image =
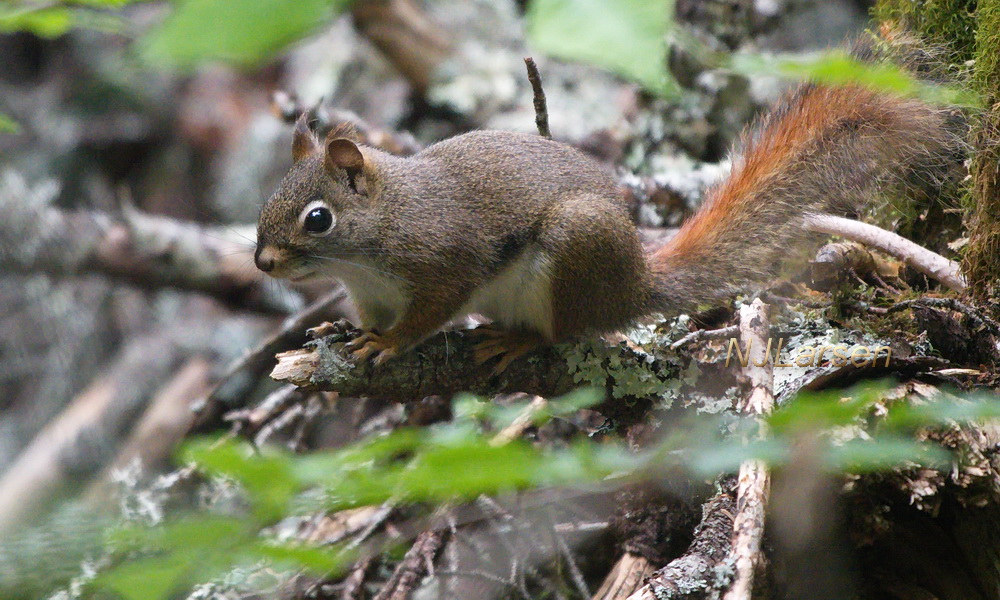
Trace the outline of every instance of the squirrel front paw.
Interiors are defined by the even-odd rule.
[[[346,344],[345,348],[356,360],[361,361],[371,358],[373,364],[380,365],[401,353],[399,343],[383,335],[368,331]]]

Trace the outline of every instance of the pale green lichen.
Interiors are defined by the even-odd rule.
[[[666,321],[641,324],[622,332],[627,340],[615,345],[609,345],[601,339],[586,340],[575,344],[561,346],[560,350],[575,383],[601,388],[609,388],[612,398],[619,399],[628,397],[659,398],[661,406],[670,407],[682,385],[691,384],[699,376],[700,370],[694,360],[688,364],[675,352],[669,349],[670,343],[688,332],[687,324],[690,317],[683,316]]]
[[[325,384],[330,385],[331,389],[337,389],[351,378],[354,365],[346,359],[342,350],[344,342],[340,341],[333,341],[333,338],[327,337],[307,342],[306,347],[315,349],[318,359],[317,367],[310,376],[310,384]]]

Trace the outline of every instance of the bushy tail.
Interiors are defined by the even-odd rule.
[[[734,159],[730,177],[709,191],[702,207],[665,246],[648,257],[656,291],[653,309],[668,312],[685,311],[773,279],[787,255],[807,236],[801,220],[808,213],[842,214],[858,211],[885,190],[916,175],[923,179],[938,180],[961,161],[963,142],[954,111],[853,85],[839,87],[805,84],[788,94],[777,107],[742,135],[742,150]]]

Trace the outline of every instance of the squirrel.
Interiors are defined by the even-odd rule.
[[[337,126],[321,143],[309,129],[305,115],[295,124],[292,168],[261,210],[254,263],[266,274],[295,281],[323,277],[340,279],[358,309],[363,333],[346,346],[356,358],[381,363],[409,349],[455,318],[478,313],[494,321],[474,351],[480,363],[500,356],[497,371],[536,346],[619,329],[655,312],[673,316],[771,280],[788,251],[808,235],[802,219],[811,213],[850,213],[864,206],[887,185],[936,167],[955,154],[955,139],[947,112],[924,103],[851,84],[836,87],[805,82],[786,94],[774,108],[743,134],[729,177],[709,190],[701,207],[664,246],[646,255],[615,178],[598,163],[570,146],[535,135],[502,131],[475,131],[441,141],[410,157],[397,157],[362,144],[351,125]]]

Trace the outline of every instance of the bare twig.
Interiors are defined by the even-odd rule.
[[[535,62],[532,57],[525,57],[524,60],[527,70],[527,76],[532,88],[533,96],[533,103],[535,114],[535,122],[539,135],[551,140],[551,132],[549,126],[546,100],[539,71]]]
[[[373,600],[407,600],[411,595],[425,575],[429,575],[435,557],[445,541],[447,534],[447,530],[429,530],[418,535],[414,543],[383,588],[374,596]]]
[[[725,585],[725,570],[720,567],[730,554],[733,529],[733,515],[736,510],[735,492],[731,479],[724,480],[723,491],[703,505],[703,517],[694,534],[694,539],[685,553],[655,573],[640,590],[628,597],[628,600],[674,600],[718,597],[718,590]]]
[[[358,562],[352,570],[349,576],[344,580],[344,584],[340,596],[341,600],[362,600],[365,598],[364,585],[366,579],[376,562],[373,558],[365,558]]]
[[[219,382],[208,396],[194,407],[198,417],[194,427],[196,429],[217,418],[224,408],[233,408],[239,394],[235,394],[233,388],[238,387],[241,382],[250,384],[257,379],[257,375],[271,364],[276,353],[303,342],[306,328],[334,315],[336,306],[347,297],[344,289],[336,289],[284,320],[280,328],[243,356],[229,365]],[[237,419],[243,415],[234,415],[233,420]]]
[[[974,328],[986,328],[992,335],[1000,335],[1000,325],[993,319],[980,311],[953,298],[939,298],[925,297],[899,302],[886,309],[886,314],[890,314],[918,306],[950,309],[963,314],[971,321]]]
[[[294,386],[283,386],[269,394],[253,408],[230,411],[222,418],[226,421],[233,422],[235,434],[249,437],[253,436],[268,424],[278,414],[282,412],[295,403],[301,401],[303,393],[300,389]]]
[[[675,351],[685,345],[703,340],[712,340],[732,338],[739,333],[739,327],[736,325],[713,330],[697,330],[686,335],[669,346]]]
[[[203,293],[239,307],[269,313],[288,314],[300,308],[299,296],[275,281],[265,281],[263,274],[252,267],[253,231],[249,228],[243,234],[234,229],[213,228],[142,213],[128,207],[119,216],[96,211],[70,212],[51,206],[38,206],[7,197],[0,197],[0,240],[31,240],[30,244],[0,244],[0,269],[26,273],[40,272],[60,276],[94,273],[113,277],[144,288],[169,287]]]
[[[949,260],[894,233],[869,224],[849,219],[827,215],[812,215],[805,220],[806,227],[813,231],[839,236],[877,248],[899,259],[912,266],[922,273],[957,291],[964,291],[967,285],[958,263]]]
[[[644,582],[657,570],[646,557],[626,551],[614,566],[600,588],[592,598],[592,600],[622,600],[628,597],[644,586]]]
[[[344,122],[353,124],[365,145],[372,146],[396,155],[410,155],[420,151],[423,146],[408,132],[392,131],[374,126],[355,113],[350,111],[321,105],[314,107],[305,106],[296,96],[279,90],[272,95],[272,106],[275,113],[286,123],[294,124],[302,114],[308,112],[315,121],[312,125],[319,132],[330,129]]]
[[[506,444],[515,439],[519,438],[532,423],[535,416],[547,406],[548,402],[546,399],[540,396],[536,396],[532,400],[515,418],[510,424],[494,436],[494,438],[489,443],[494,446],[500,446]]]
[[[737,512],[734,521],[733,556],[735,563],[735,579],[724,597],[725,600],[750,600],[755,574],[762,565],[761,547],[767,500],[770,487],[770,474],[765,464],[758,460],[747,460],[740,466],[738,483]],[[749,305],[740,307],[740,324],[741,342],[747,345],[751,359],[743,370],[743,376],[750,389],[740,409],[747,414],[761,416],[773,411],[774,404],[773,389],[773,365],[767,357],[769,322],[767,306],[758,299]],[[760,421],[760,435],[766,434],[764,422]]]

